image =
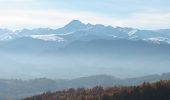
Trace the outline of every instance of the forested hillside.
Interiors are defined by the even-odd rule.
[[[78,88],[80,89],[71,89],[60,91],[53,93],[48,92],[41,95],[30,97],[22,100],[170,100],[170,81],[168,80],[164,80],[166,81],[161,81],[154,83],[143,83],[143,84],[138,86],[124,87],[115,87],[105,88],[98,86],[95,87],[90,89]]]

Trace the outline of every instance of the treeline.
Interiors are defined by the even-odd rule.
[[[52,93],[48,92],[41,95],[30,97],[22,100],[170,100],[170,81],[168,80],[163,80],[165,81],[161,81],[154,83],[143,83],[143,84],[139,86],[123,87],[116,87],[104,88],[100,86],[97,86],[91,89],[86,89],[82,88],[74,89],[72,88],[67,90],[59,91]]]

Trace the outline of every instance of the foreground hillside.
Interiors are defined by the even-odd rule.
[[[159,81],[161,82],[151,83],[153,84],[147,83],[143,83],[143,84],[139,86],[125,87],[112,87],[104,89],[102,88],[104,87],[95,87],[91,89],[85,89],[81,88],[77,89],[71,89],[63,91],[60,91],[53,93],[48,92],[41,95],[30,97],[22,100],[170,100],[170,81]]]
[[[140,85],[144,82],[156,82],[160,80],[170,80],[170,73],[165,73],[161,75],[151,75],[133,78],[129,78],[125,79],[117,78],[113,76],[105,75],[97,75],[93,76],[83,77],[72,79],[65,79],[55,80],[43,78],[39,79],[27,80],[16,80],[4,79],[0,79],[0,100],[19,100],[22,98],[29,97],[34,95],[41,94],[48,91],[52,91],[52,92],[64,90],[70,88],[92,88],[96,86],[103,86],[104,88],[116,86],[135,86]]]

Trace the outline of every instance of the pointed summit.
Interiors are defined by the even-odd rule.
[[[87,25],[78,20],[72,20],[72,21],[63,27],[58,29],[57,32],[58,34],[62,33],[63,34],[70,33],[82,30],[86,29],[90,26],[88,25]]]
[[[66,27],[73,27],[78,28],[86,25],[81,22],[82,21],[76,20],[72,20],[70,23],[65,26]]]
[[[84,29],[86,29],[88,26],[80,21],[78,20],[72,20],[71,22],[66,25],[62,28],[59,29],[59,31],[64,31],[64,33],[72,32],[77,31]]]
[[[81,21],[77,20],[73,20],[68,24],[74,24],[72,25],[76,24],[75,25],[79,24],[83,24]]]

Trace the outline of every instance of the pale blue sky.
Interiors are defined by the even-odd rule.
[[[74,19],[78,19],[85,23],[100,24],[116,26],[131,27],[146,29],[147,29],[170,28],[170,0],[0,0],[0,27],[5,28],[17,29],[24,28],[48,27],[55,28],[60,27],[65,24]]]

